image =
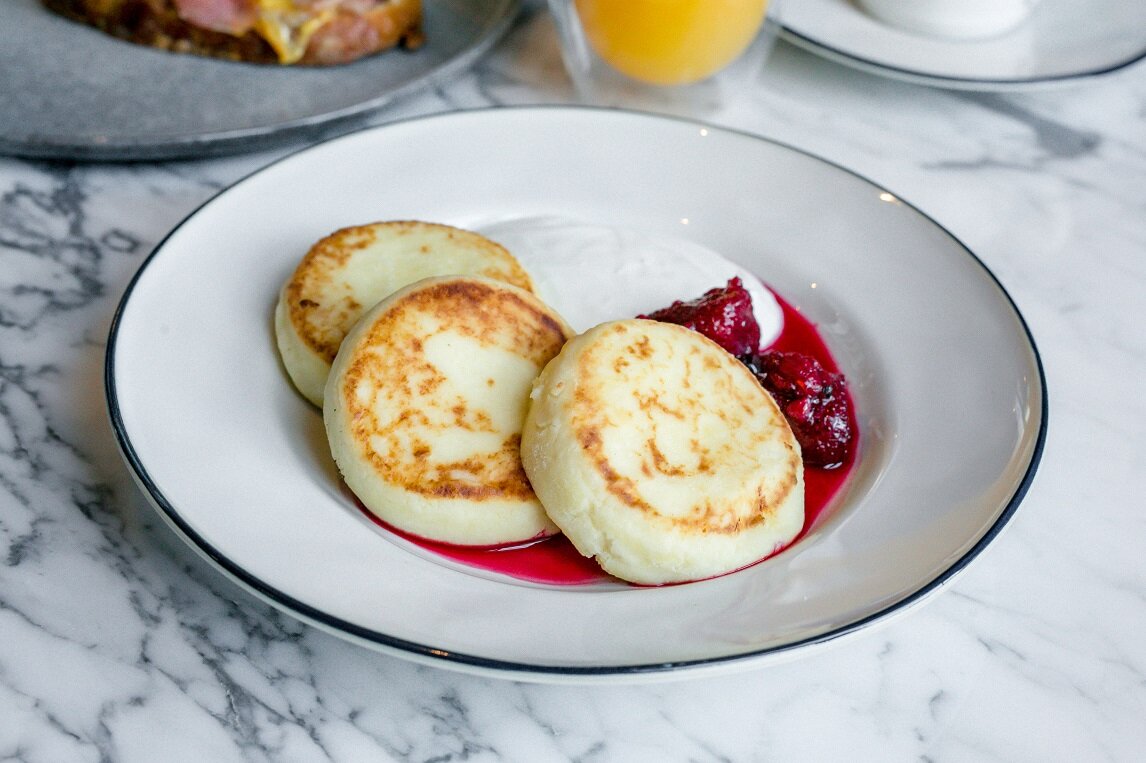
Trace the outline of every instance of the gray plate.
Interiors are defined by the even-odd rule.
[[[324,137],[352,128],[367,115],[397,97],[440,82],[464,70],[489,49],[510,26],[521,0],[425,0],[426,43],[416,52],[390,51],[349,65],[330,68],[288,68],[227,62],[169,53],[127,43],[49,13],[34,0],[4,0],[0,36],[0,153],[27,157],[108,160],[165,159],[219,155],[264,148],[301,138]]]

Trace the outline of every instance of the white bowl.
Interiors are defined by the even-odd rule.
[[[523,680],[586,681],[722,672],[789,658],[901,613],[940,590],[998,536],[1023,499],[1042,452],[1047,416],[1045,381],[1037,352],[1019,312],[985,265],[936,223],[886,189],[828,162],[755,136],[690,122],[610,110],[555,108],[495,108],[393,123],[311,147],[265,168],[219,194],[177,227],[146,261],[125,294],[109,338],[106,379],[110,413],[125,459],[159,512],[187,542],[237,583],[293,615],[361,644],[424,663]],[[341,226],[370,219],[426,219],[479,229],[508,220],[556,214],[707,247],[764,279],[816,325],[848,378],[862,429],[856,472],[816,526],[788,550],[743,571],[712,580],[658,588],[605,583],[578,587],[535,584],[448,560],[378,527],[340,486],[318,411],[293,390],[275,351],[271,318],[279,287],[313,240]],[[588,275],[569,279],[567,291],[595,288]]]

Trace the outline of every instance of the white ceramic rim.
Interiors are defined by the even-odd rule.
[[[1107,60],[1071,72],[1040,76],[1004,75],[988,77],[944,74],[905,62],[896,55],[895,36],[909,33],[887,27],[887,40],[882,49],[885,53],[878,57],[858,52],[851,47],[846,39],[839,39],[817,27],[812,17],[802,16],[794,20],[784,13],[787,6],[780,9],[781,37],[796,46],[840,64],[876,75],[916,84],[955,90],[996,91],[1034,90],[1072,85],[1119,71],[1146,59],[1146,32],[1143,36],[1140,49],[1134,53]],[[1044,6],[1051,6],[1058,0],[1041,0],[1037,13]],[[841,4],[850,6],[852,12],[863,13],[859,9],[841,0]],[[914,37],[922,44],[926,44],[927,37]],[[936,40],[936,47],[950,41]],[[976,41],[972,40],[964,43],[973,46]],[[826,8],[830,9],[834,6],[827,3]]]
[[[526,680],[621,680],[726,671],[789,658],[898,615],[950,582],[997,537],[1017,510],[1036,472],[1044,444],[1048,416],[1045,377],[1034,340],[1008,293],[980,260],[941,226],[879,185],[828,161],[761,137],[672,118],[582,107],[534,107],[470,111],[413,119],[351,134],[290,155],[256,172],[215,196],[186,218],[155,248],[128,286],[111,325],[105,370],[108,406],[117,441],[134,477],[164,519],[198,552],[230,578],[287,613],[361,644],[410,659],[465,671]],[[566,655],[551,661],[442,648],[431,640],[409,640],[325,611],[322,602],[293,596],[271,581],[252,573],[243,559],[219,551],[219,537],[205,538],[189,519],[186,504],[180,508],[154,477],[147,463],[149,446],[132,428],[129,398],[126,410],[124,373],[131,374],[133,368],[120,368],[121,348],[157,316],[132,315],[132,309],[156,263],[175,248],[177,239],[230,200],[227,195],[248,184],[267,182],[276,175],[316,161],[323,153],[401,138],[405,144],[416,134],[438,131],[447,135],[470,136],[483,133],[542,137],[566,131],[571,125],[614,135],[628,131],[643,137],[647,133],[712,136],[731,145],[785,158],[887,202],[890,215],[903,215],[944,249],[933,254],[942,261],[953,257],[987,289],[1007,318],[1008,326],[1001,329],[1023,354],[1022,367],[1032,378],[1001,380],[1019,385],[1030,404],[1029,417],[1016,436],[1021,443],[1004,483],[991,488],[1000,496],[997,505],[987,506],[990,522],[966,539],[957,556],[935,560],[939,574],[913,582],[910,592],[887,601],[863,602],[864,614],[785,642],[730,651],[726,643],[707,654],[649,661],[636,658],[582,664]],[[865,477],[862,493],[887,476],[886,465],[877,464],[878,471]],[[831,539],[855,517],[847,514],[816,540]],[[258,287],[275,292],[278,284],[262,284]],[[457,571],[441,567],[442,574],[457,576]],[[710,583],[673,587],[679,591]]]

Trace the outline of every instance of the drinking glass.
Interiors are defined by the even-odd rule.
[[[766,21],[770,6],[769,0],[548,0],[561,44],[563,59],[579,97],[586,103],[692,115],[711,113],[725,107],[744,94],[758,76],[775,39],[775,28]]]

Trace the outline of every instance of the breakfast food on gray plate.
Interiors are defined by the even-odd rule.
[[[336,356],[326,388],[323,416],[333,457],[345,481],[364,506],[388,524],[420,538],[460,545],[498,546],[547,536],[557,532],[523,471],[520,455],[521,432],[533,380],[573,333],[561,318],[529,292],[489,278],[451,276],[423,279],[392,294],[366,313],[346,337]]]
[[[684,582],[720,575],[754,563],[787,545],[801,530],[804,518],[803,469],[799,446],[778,407],[743,364],[711,340],[690,329],[668,323],[632,319],[602,324],[571,340],[536,380],[522,436],[522,460],[531,483],[553,520],[583,555],[595,557],[604,570],[627,581],[648,584]]]
[[[421,0],[41,0],[47,9],[130,42],[176,52],[255,63],[321,65],[344,64],[393,47],[417,48],[423,41]]]
[[[295,387],[309,400],[321,408],[323,391],[332,361],[346,333],[364,312],[398,289],[426,277],[457,274],[486,276],[532,291],[530,278],[506,248],[476,233],[444,225],[413,221],[392,221],[342,228],[314,244],[282,288],[275,312],[275,331],[280,354]]]

